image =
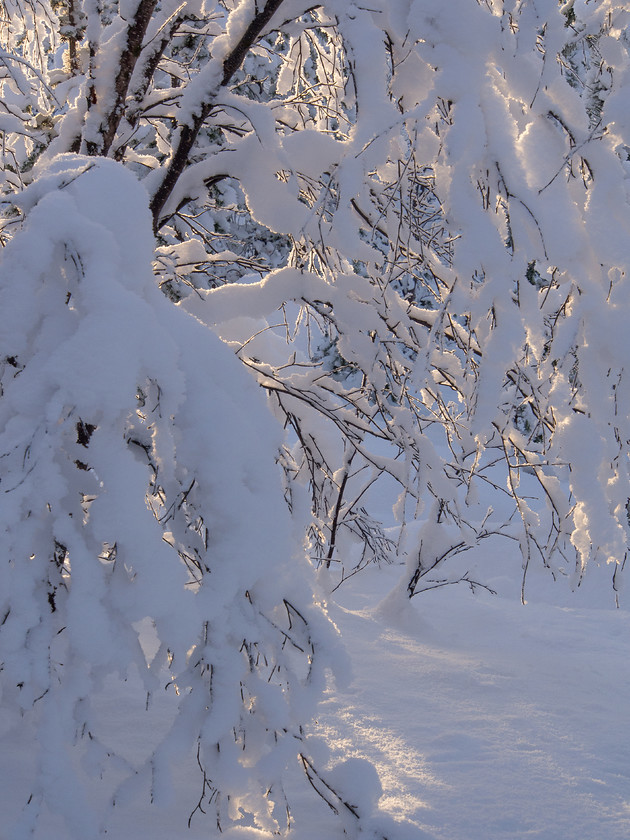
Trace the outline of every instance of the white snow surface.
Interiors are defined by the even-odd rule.
[[[352,677],[344,689],[330,684],[311,729],[330,745],[332,762],[347,765],[327,772],[326,780],[335,786],[339,775],[346,799],[366,813],[379,797],[378,773],[383,792],[366,836],[403,840],[514,840],[533,837],[542,840],[624,840],[630,835],[630,736],[626,720],[630,683],[629,646],[630,616],[626,610],[532,604],[522,606],[513,599],[451,586],[423,594],[407,604],[395,595],[383,599],[383,593],[394,589],[401,568],[369,567],[339,588],[329,608],[352,661]],[[197,799],[201,781],[193,762],[180,768],[175,780],[176,795],[167,806],[120,802],[108,823],[108,835],[120,840],[189,838],[195,840],[219,835],[210,816],[196,815],[189,831],[185,822]],[[110,681],[98,704],[106,725],[117,724],[121,745],[131,760],[140,760],[152,730],[168,721],[173,709],[167,692],[146,711],[133,680]],[[31,751],[22,719],[1,721],[0,806],[4,824],[21,806],[31,772]],[[294,840],[323,840],[342,837],[342,824],[308,786],[297,768],[290,793],[297,817]],[[261,840],[268,835],[246,826],[223,831],[225,840]],[[63,832],[52,823],[34,835],[41,840],[63,840]]]
[[[547,840],[619,840],[630,836],[630,736],[626,720],[630,684],[629,645],[630,617],[626,611],[567,607],[528,603],[525,607],[509,599],[452,586],[421,594],[406,607],[396,596],[377,605],[381,593],[399,572],[391,567],[385,570],[370,568],[339,591],[339,600],[330,610],[352,655],[355,676],[347,692],[330,692],[320,711],[319,724],[337,755],[367,757],[378,770],[384,790],[380,807],[393,817],[420,827],[424,836],[444,840],[502,840],[524,838]],[[397,837],[416,837],[401,825]]]

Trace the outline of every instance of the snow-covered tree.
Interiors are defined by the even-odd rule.
[[[89,700],[108,674],[138,669],[150,698],[163,667],[170,667],[180,709],[142,768],[127,768],[156,797],[169,789],[166,769],[177,755],[197,753],[204,777],[200,809],[211,799],[220,821],[250,817],[267,830],[283,824],[282,770],[297,753],[314,787],[330,795],[303,745],[302,725],[316,699],[332,637],[312,594],[306,555],[334,585],[372,560],[406,559],[402,595],[460,580],[485,585],[453,558],[501,536],[520,550],[523,586],[534,562],[577,587],[589,561],[612,562],[613,589],[618,593],[628,544],[628,356],[625,339],[628,286],[629,14],[622,3],[543,0],[372,0],[246,0],[23,3],[6,0],[0,29],[2,313],[0,657],[4,704],[38,720],[41,768],[19,830],[25,831],[51,808],[65,817],[78,837],[93,836],[107,821],[59,794],[58,776],[77,777],[79,758],[99,774],[112,751],[100,736]],[[150,626],[158,653],[138,641]],[[392,522],[383,522],[383,499],[391,499]],[[253,382],[265,389],[275,424]]]

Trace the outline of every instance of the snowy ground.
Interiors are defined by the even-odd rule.
[[[330,613],[341,631],[353,664],[353,675],[344,688],[329,688],[312,730],[330,744],[333,760],[367,759],[377,767],[383,788],[381,815],[372,824],[394,840],[626,840],[630,835],[630,728],[627,721],[630,696],[630,613],[609,608],[559,607],[543,603],[519,604],[517,600],[451,586],[416,597],[407,610],[381,603],[384,594],[395,585],[400,568],[369,568],[339,589]],[[109,820],[107,836],[120,840],[199,840],[216,834],[211,818],[195,817],[190,830],[185,825],[200,779],[192,765],[170,802],[127,808],[122,800]],[[3,740],[0,756],[0,839],[19,811],[33,770],[20,721],[4,721],[0,730]],[[169,711],[167,695],[145,711],[141,703],[128,705],[129,683],[111,686],[102,716],[120,722],[120,750],[139,757],[144,739]],[[294,840],[331,840],[341,837],[339,824],[296,771],[293,793],[302,816]],[[374,781],[366,764],[356,760],[356,798],[367,800]],[[35,836],[41,840],[64,840],[64,829],[53,818]],[[229,840],[261,838],[253,829],[241,828],[220,835]]]
[[[627,719],[630,697],[630,614],[621,610],[555,607],[545,604],[521,606],[518,602],[453,586],[422,594],[403,615],[386,609],[373,610],[392,571],[372,569],[354,578],[351,588],[339,590],[340,603],[331,610],[352,654],[355,676],[349,690],[331,694],[323,705],[318,724],[338,755],[367,757],[378,767],[384,790],[381,807],[397,818],[409,821],[437,840],[511,840],[534,837],[544,840],[621,840],[630,837],[630,730]]]

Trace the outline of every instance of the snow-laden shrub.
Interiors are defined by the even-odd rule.
[[[216,805],[218,821],[254,813],[256,824],[271,830],[287,819],[281,778],[286,767],[303,749],[301,724],[308,720],[321,685],[325,659],[321,644],[328,636],[325,619],[314,602],[304,561],[296,557],[275,455],[281,434],[265,403],[264,395],[225,345],[191,316],[174,306],[157,288],[151,272],[153,237],[146,193],[134,176],[112,161],[67,155],[56,160],[18,200],[26,221],[3,253],[0,284],[2,380],[0,454],[2,505],[0,583],[0,673],[4,711],[21,710],[26,725],[34,724],[38,770],[19,825],[35,826],[39,813],[62,814],[70,837],[96,837],[108,810],[134,780],[159,801],[170,795],[170,775],[182,759],[195,755],[204,774],[200,807]],[[112,744],[127,725],[125,707],[107,731],[93,708],[111,674],[123,679],[138,671],[149,703],[167,679],[175,700],[170,724],[158,731],[143,763],[128,767],[116,789],[108,791],[99,814],[82,795],[82,773],[101,774],[123,763]]]

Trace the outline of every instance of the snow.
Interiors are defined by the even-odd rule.
[[[3,759],[17,760],[16,749],[27,755],[25,775],[17,774],[2,816],[11,838],[33,836],[90,838],[105,830],[122,788],[132,818],[138,811],[133,789],[148,787],[154,800],[179,802],[169,778],[178,758],[189,759],[196,748],[208,773],[235,794],[223,807],[224,816],[238,801],[269,830],[274,821],[251,803],[258,797],[263,803],[299,740],[300,725],[308,721],[327,667],[344,658],[335,653],[334,634],[314,600],[304,558],[293,557],[288,514],[274,457],[283,437],[259,389],[229,349],[212,332],[160,294],[149,269],[153,241],[147,195],[137,179],[116,162],[68,155],[57,160],[23,198],[29,221],[3,252],[2,301],[7,325],[2,334],[3,359],[19,357],[20,372],[3,380],[2,418],[3,486],[13,515],[2,530],[1,601],[4,728]],[[139,753],[133,747],[134,715],[170,684],[170,705],[148,734],[150,747]],[[137,636],[149,619],[149,632],[143,648]],[[147,670],[145,650],[160,646]],[[12,709],[22,709],[25,718],[13,720]],[[110,699],[115,688],[122,689],[120,702]],[[65,782],[61,796],[56,768]]]
[[[193,294],[178,307],[161,295],[149,269],[154,243],[146,186],[156,185],[157,169],[141,184],[118,162],[47,152],[31,172],[32,184],[10,200],[25,217],[2,252],[0,448],[3,512],[1,579],[0,840],[114,837],[124,840],[217,836],[213,783],[230,793],[216,798],[226,840],[272,838],[286,822],[285,790],[297,840],[519,840],[620,840],[630,835],[630,742],[627,725],[629,612],[605,562],[626,556],[628,502],[626,333],[628,186],[618,151],[627,139],[627,49],[615,35],[601,37],[603,110],[616,134],[590,134],[583,98],[560,75],[554,59],[568,37],[555,0],[513,4],[521,23],[508,27],[496,1],[437,6],[432,0],[402,0],[389,11],[336,0],[341,75],[349,73],[338,112],[352,127],[328,129],[328,116],[299,131],[289,72],[276,90],[282,109],[221,88],[223,65],[260,3],[234,0],[226,6],[225,33],[210,42],[211,59],[182,89],[176,112],[181,127],[212,102],[236,131],[221,155],[203,142],[169,202],[203,196],[205,178],[237,176],[252,220],[297,242],[292,262],[258,279]],[[451,267],[426,250],[446,287],[440,309],[409,308],[380,277],[381,253],[357,219],[355,203],[393,232],[398,222],[389,187],[405,189],[412,151],[431,168],[454,252]],[[338,325],[337,349],[366,380],[357,400],[331,375],[320,414],[308,401],[298,418],[320,459],[304,484],[321,482],[321,540],[334,543],[333,568],[315,571],[305,558],[304,537],[313,519],[297,460],[290,518],[275,457],[296,441],[275,421],[260,385],[310,396],[327,373],[311,365],[296,324],[309,311]],[[399,564],[352,571],[353,556],[327,523],[357,453],[364,462],[350,478],[357,503],[372,496],[386,523],[397,494]],[[392,372],[415,379],[430,420],[434,393],[459,382],[443,407],[455,417],[442,438],[406,409],[398,391],[380,415],[392,434],[382,446],[369,405],[388,393]],[[508,421],[504,398],[519,370],[556,432],[536,450]],[[110,104],[125,27],[121,19],[102,29],[90,1],[97,103]],[[570,536],[584,563],[561,565],[556,585],[546,564],[555,531]],[[200,242],[165,239],[160,256],[180,265],[209,260]],[[522,498],[503,515],[477,473],[497,490],[520,479]],[[490,435],[520,462],[494,482]],[[421,550],[436,579],[424,576],[412,601],[406,596]],[[63,123],[59,147],[81,126],[85,97]],[[101,114],[95,106],[82,127],[84,140],[98,140]],[[529,549],[546,529],[542,563],[526,565]],[[415,367],[393,346],[408,339],[411,351],[427,348]],[[524,284],[534,265],[558,287]],[[337,54],[321,36],[321,72]],[[354,416],[344,441],[329,421]],[[384,51],[380,12],[391,27],[390,57]],[[423,341],[410,340],[414,322],[431,328]],[[486,521],[511,540],[487,540]],[[158,141],[163,153],[178,139],[167,131]],[[468,368],[467,339],[482,360]],[[544,512],[537,477],[556,514]],[[233,350],[260,373],[256,384]],[[439,338],[460,338],[460,355]],[[334,563],[351,570],[342,586]],[[326,258],[307,259],[317,242]]]
[[[453,586],[420,595],[405,605],[396,594],[385,600],[382,593],[394,588],[401,568],[372,566],[342,585],[329,604],[329,613],[340,631],[352,665],[352,678],[344,688],[330,683],[310,730],[330,747],[331,766],[322,776],[367,818],[368,829],[398,840],[517,840],[524,837],[545,840],[625,840],[630,832],[630,735],[626,722],[626,702],[630,689],[629,649],[630,617],[627,611],[585,606],[560,607],[536,601],[525,607],[509,596],[493,596]],[[196,813],[189,832],[184,827],[202,783],[193,760],[172,754],[174,789],[166,801],[120,800],[108,824],[108,836],[129,840],[142,836],[165,840],[184,835],[195,840],[212,836],[213,818]],[[139,678],[131,673],[126,681],[110,678],[95,702],[102,727],[115,727],[123,758],[134,764],[144,756],[156,729],[166,729],[174,710],[174,694],[162,691],[145,710]],[[23,799],[32,771],[32,756],[23,719],[2,720],[0,808],[9,823]],[[299,816],[293,836],[298,840],[342,838],[339,822],[296,770],[288,794]],[[272,835],[247,826],[223,831],[226,840],[262,840]],[[62,840],[64,833],[52,819],[33,836],[41,840]],[[93,796],[98,786],[88,782]]]
[[[407,820],[436,840],[540,838],[547,840],[613,838],[621,840],[630,833],[630,743],[623,702],[630,689],[628,637],[630,618],[627,612],[533,604],[523,607],[508,598],[477,594],[453,586],[420,595],[402,612],[397,603],[376,607],[387,580],[396,578],[396,568],[370,569],[339,590],[339,602],[330,610],[353,656],[354,680],[347,692],[330,691],[317,718],[337,756],[370,758],[379,772],[384,791],[380,806],[394,818]],[[415,836],[401,829],[399,837]]]

